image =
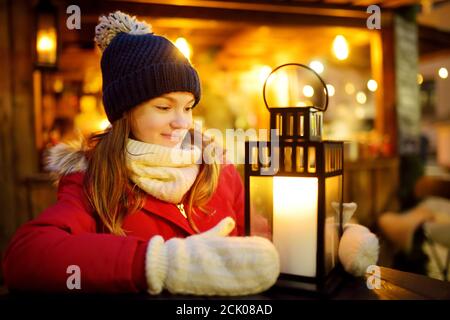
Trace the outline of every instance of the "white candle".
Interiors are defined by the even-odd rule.
[[[273,242],[279,253],[280,257],[281,273],[312,277],[316,276],[317,229],[318,178],[294,177],[274,177],[273,182],[274,211],[273,218]]]

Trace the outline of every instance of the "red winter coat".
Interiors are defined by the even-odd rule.
[[[57,203],[44,211],[39,217],[23,225],[16,233],[7,248],[3,262],[3,271],[7,287],[12,290],[59,292],[69,291],[66,282],[73,273],[68,267],[72,265],[78,266],[81,273],[81,290],[71,290],[85,292],[136,292],[146,289],[145,272],[145,252],[148,240],[155,235],[160,235],[167,240],[173,237],[186,237],[195,233],[176,205],[161,201],[148,194],[143,209],[126,217],[123,222],[123,228],[128,236],[118,236],[96,232],[97,225],[82,189],[83,172],[65,175],[59,182]],[[193,219],[201,232],[212,227],[225,217],[230,216],[236,220],[237,226],[231,235],[244,235],[244,193],[241,178],[233,165],[226,165],[222,167],[217,189],[208,203],[208,207],[216,211],[211,217],[203,216]]]

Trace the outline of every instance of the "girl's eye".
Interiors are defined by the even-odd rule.
[[[190,107],[185,108],[186,111],[190,111],[194,108],[192,106]]]
[[[167,106],[156,106],[156,108],[160,110],[165,110],[163,111],[168,110],[171,108]]]

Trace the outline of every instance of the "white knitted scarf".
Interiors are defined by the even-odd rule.
[[[133,139],[128,139],[126,151],[126,157],[127,167],[130,171],[130,177],[133,182],[149,194],[161,200],[176,204],[180,203],[184,195],[192,186],[197,176],[199,169],[198,161],[201,156],[201,151],[198,147],[193,146],[188,149],[185,147],[169,147],[141,142]]]

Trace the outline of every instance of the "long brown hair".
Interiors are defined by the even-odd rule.
[[[131,132],[130,118],[129,114],[125,114],[122,118],[114,122],[111,127],[104,132],[91,136],[88,140],[87,145],[88,149],[87,153],[88,165],[84,182],[86,195],[101,223],[103,230],[116,235],[127,235],[121,227],[124,217],[141,209],[144,204],[145,192],[133,183],[129,178],[125,155],[128,138]],[[198,214],[192,207],[196,207],[208,215],[209,211],[205,206],[217,187],[220,170],[219,164],[215,161],[210,164],[201,161],[199,172],[193,185],[184,197],[187,201],[186,212],[189,224],[195,231],[199,232],[193,220],[193,214]],[[191,141],[197,141],[193,135],[201,134],[202,144],[202,154],[209,144],[215,142],[202,134],[190,129]]]

